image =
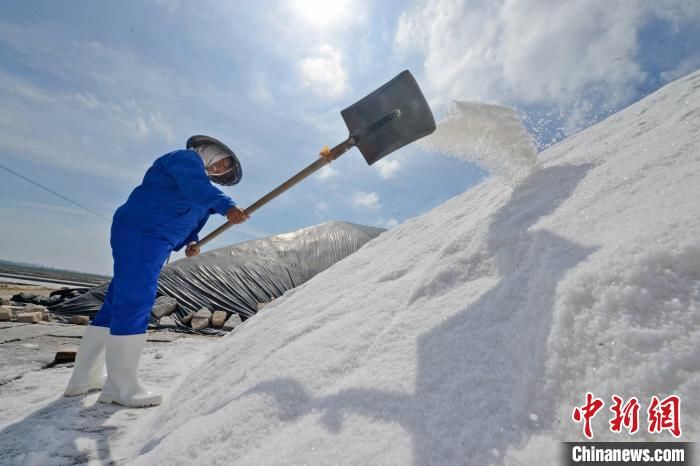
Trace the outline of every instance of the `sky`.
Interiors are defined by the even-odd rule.
[[[146,2],[11,2],[4,6],[0,29],[0,258],[110,275],[112,265],[109,244],[110,219],[158,156],[182,147],[192,134],[209,134],[227,143],[242,161],[244,177],[239,185],[223,190],[245,208],[316,159],[319,149],[344,141],[348,134],[339,112],[407,68],[415,75],[438,120],[459,100],[511,106],[518,112],[540,150],[648,95],[661,86],[700,67],[700,4],[694,1],[465,1],[455,0],[370,2],[365,0],[327,1],[284,0],[249,2],[153,0]],[[286,232],[334,219],[389,228],[425,212],[483,180],[489,173],[474,165],[411,144],[370,167],[355,149],[263,208],[244,224],[230,229],[209,245],[215,247]],[[217,227],[224,219],[213,215],[203,233]],[[17,173],[81,205],[79,206],[36,186]]]

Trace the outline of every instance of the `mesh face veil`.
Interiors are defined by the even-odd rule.
[[[220,161],[231,156],[225,152],[217,146],[213,144],[208,144],[206,145],[202,145],[193,149],[198,153],[202,159],[206,168],[208,168],[212,165]],[[233,168],[233,163],[231,168]]]
[[[229,186],[237,184],[242,179],[242,170],[240,162],[233,151],[223,143],[212,137],[201,135],[196,135],[189,138],[186,145],[187,149],[196,151],[203,161],[206,168],[217,162],[226,158],[230,158],[232,163],[230,169],[224,173],[214,174],[207,174],[210,180],[220,185]]]

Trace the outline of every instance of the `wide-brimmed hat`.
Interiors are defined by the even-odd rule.
[[[209,145],[214,145],[232,159],[232,169],[225,173],[218,175],[207,175],[215,183],[226,186],[231,186],[236,184],[242,179],[242,168],[240,162],[234,152],[226,145],[220,141],[212,137],[203,135],[194,135],[187,140],[186,147],[187,149],[196,150],[199,148]]]

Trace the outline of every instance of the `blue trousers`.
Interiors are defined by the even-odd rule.
[[[173,244],[166,240],[146,235],[141,232],[116,228],[112,226],[110,241],[114,263],[113,278],[110,283],[103,305],[93,320],[92,325],[110,328],[111,335],[132,335],[145,333],[148,325],[151,310],[155,301],[159,274],[166,260],[173,248]]]

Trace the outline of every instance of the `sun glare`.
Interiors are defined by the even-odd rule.
[[[333,24],[347,15],[351,14],[348,0],[293,0],[293,5],[295,9],[304,20],[315,25],[322,26]]]

